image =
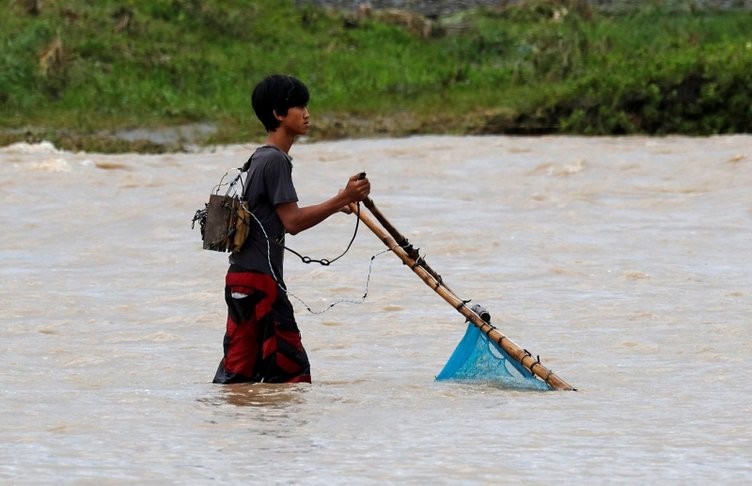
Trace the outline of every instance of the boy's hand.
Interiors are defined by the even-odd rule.
[[[370,193],[370,182],[363,171],[362,173],[357,174],[350,177],[344,190],[349,202],[359,202],[366,198]]]
[[[352,213],[348,206],[352,202],[358,202],[364,200],[370,193],[370,183],[364,171],[350,177],[345,188],[339,191],[339,194],[344,194],[348,200],[348,205],[346,205],[340,210],[348,214]]]

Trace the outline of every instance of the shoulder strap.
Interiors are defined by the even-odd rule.
[[[255,156],[255,151],[240,169],[241,172],[246,172],[249,170],[254,154]]]

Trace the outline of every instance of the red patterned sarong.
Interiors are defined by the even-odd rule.
[[[292,383],[299,382],[311,382],[309,361],[301,340],[301,336],[294,318],[292,306],[271,275],[241,270],[232,265],[226,276],[225,297],[228,307],[228,318],[223,344],[224,356],[220,363],[213,382],[225,384],[244,382]]]

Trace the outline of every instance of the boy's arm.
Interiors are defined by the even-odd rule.
[[[336,195],[318,204],[303,207],[299,207],[296,202],[284,203],[276,206],[275,210],[283,224],[287,233],[296,234],[318,224],[350,203],[360,201],[366,198],[370,192],[370,183],[367,178],[361,178],[359,174],[350,177],[346,187]]]

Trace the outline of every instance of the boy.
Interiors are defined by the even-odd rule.
[[[299,208],[297,194],[291,178],[292,162],[289,151],[297,137],[309,130],[308,90],[304,84],[292,76],[270,75],[257,85],[252,94],[252,108],[268,133],[265,144],[258,147],[243,168],[248,171],[243,195],[252,211],[248,238],[240,250],[230,256],[230,265],[226,276],[225,297],[228,307],[227,327],[223,343],[224,354],[214,378],[214,383],[262,382],[279,383],[311,382],[310,366],[283,282],[284,233],[295,234],[316,225],[353,202],[362,201],[371,192],[368,179],[358,179],[358,175],[351,176],[344,189],[319,204]]]

